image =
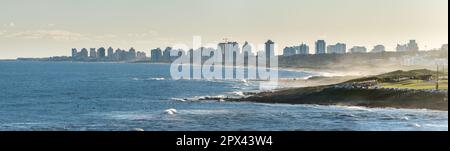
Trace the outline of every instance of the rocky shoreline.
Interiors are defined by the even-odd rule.
[[[227,99],[227,101],[269,103],[301,104],[328,105],[355,106],[360,106],[372,108],[396,108],[419,109],[424,109],[448,111],[448,93],[433,93],[422,91],[397,91],[378,89],[353,89],[335,88],[331,86],[321,86],[317,87],[298,88],[273,92],[263,92],[250,97],[234,99]]]
[[[367,80],[378,82],[391,78],[389,77],[398,77],[400,73],[405,74],[407,76],[416,76],[431,72],[427,70],[414,70],[409,72],[398,71],[377,76],[357,79],[341,83],[321,86],[313,86],[298,88],[293,88],[271,92],[264,92],[251,95],[247,97],[226,99],[226,101],[245,102],[272,103],[299,104],[330,105],[353,106],[359,106],[373,108],[395,108],[418,109],[424,109],[448,111],[448,90],[428,90],[406,89],[379,88],[376,86],[367,86]],[[351,85],[351,87],[343,87],[346,85]]]

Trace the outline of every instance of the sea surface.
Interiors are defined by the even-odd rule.
[[[208,131],[239,130],[250,131],[254,130],[283,131],[416,131],[448,131],[448,112],[439,111],[384,108],[373,109],[358,107],[303,105],[244,103],[234,102],[200,100],[206,97],[237,97],[242,96],[244,92],[256,92],[260,89],[258,82],[241,80],[172,80],[169,71],[170,65],[164,64],[93,63],[48,62],[0,61],[0,131],[132,131],[136,130],[155,131],[191,131],[195,130]],[[281,78],[303,78],[317,74],[297,71],[284,71],[279,72]],[[167,109],[175,109],[176,113],[172,112]]]

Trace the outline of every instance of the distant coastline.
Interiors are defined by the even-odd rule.
[[[425,68],[434,67],[435,64],[429,62],[447,62],[448,58],[448,52],[445,48],[441,50],[435,50],[412,52],[392,52],[370,53],[357,53],[335,54],[318,54],[302,55],[282,56],[278,56],[279,63],[278,66],[282,68],[292,68],[323,69],[341,70],[342,69],[351,69],[354,71],[361,69],[385,68],[387,67],[394,70],[403,69]],[[107,57],[104,59],[89,58],[85,59],[74,58],[70,56],[52,56],[54,57],[36,58],[26,58],[22,57],[15,59],[22,61],[52,61],[56,62],[60,61],[77,62],[112,62],[143,63],[171,63],[176,57],[169,58],[149,57],[143,57],[131,59],[110,59]],[[202,62],[206,61],[209,57],[202,57]],[[14,59],[5,59],[9,61]]]
[[[0,59],[0,61],[17,61],[17,59]]]

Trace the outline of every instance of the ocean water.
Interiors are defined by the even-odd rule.
[[[448,131],[448,112],[425,110],[397,109],[386,108],[374,109],[359,107],[271,104],[250,103],[246,102],[200,101],[199,98],[210,96],[241,96],[243,92],[253,92],[258,90],[258,82],[240,81],[171,80],[169,72],[169,65],[161,64],[92,63],[0,61],[0,131],[130,131],[134,130],[157,131],[188,131],[195,130],[208,131],[223,130],[316,131],[346,131],[350,130],[363,131]],[[280,78],[300,78],[315,75],[312,73],[289,71],[280,71]],[[166,109],[177,109],[176,114],[167,114]]]

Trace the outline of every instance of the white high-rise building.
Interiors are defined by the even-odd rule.
[[[225,61],[229,62],[233,62],[234,60],[234,56],[239,54],[240,52],[239,44],[236,42],[228,42],[224,43],[219,43],[218,46],[221,50],[225,58]]]
[[[301,55],[308,55],[309,53],[309,46],[303,43],[304,44],[302,44],[298,46],[288,47],[284,48],[283,52],[283,56]]]
[[[374,47],[371,52],[374,53],[381,53],[386,51],[385,48],[385,46],[383,45],[378,45],[374,46]]]
[[[97,55],[96,48],[90,48],[90,54],[89,52],[90,58],[97,58]]]
[[[266,57],[274,57],[275,55],[275,49],[274,51],[275,44],[272,40],[268,40],[265,44],[265,51]]]
[[[114,56],[114,49],[111,47],[110,46],[107,50],[107,54],[108,58],[112,59]]]
[[[306,55],[310,54],[309,53],[309,46],[305,44],[301,44],[299,47],[297,54]]]
[[[349,52],[354,53],[367,53],[367,48],[362,46],[355,46],[349,50],[351,51]]]
[[[417,43],[416,40],[410,40],[408,44],[402,45],[398,44],[396,48],[397,52],[415,52],[419,51],[419,48]]]
[[[327,53],[330,54],[345,54],[346,52],[346,44],[342,43],[338,43],[334,45],[331,45],[327,46]]]
[[[315,44],[316,54],[325,54],[326,52],[326,42],[323,40],[318,40]]]
[[[242,53],[246,56],[255,56],[255,55],[252,51],[252,46],[247,42],[245,42],[242,48]]]

